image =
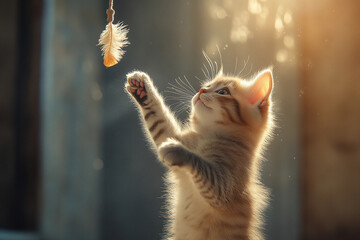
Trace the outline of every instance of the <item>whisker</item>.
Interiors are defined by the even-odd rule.
[[[182,108],[186,108],[190,107],[190,102],[186,101],[181,101],[177,102],[169,105],[172,107],[178,109],[181,107]]]
[[[184,78],[188,84],[188,86],[192,89],[194,94],[197,92],[194,88],[190,83],[186,76],[184,76]]]
[[[173,96],[167,96],[166,99],[168,100],[172,100],[177,101],[178,100],[191,101],[191,98],[189,97],[185,98],[181,98]]]
[[[208,57],[211,63],[212,63],[213,69],[213,73],[212,77],[213,79],[216,75],[216,71],[214,66],[214,62],[209,56],[208,54]]]
[[[178,102],[169,105],[172,110],[173,108],[174,112],[181,112],[185,110],[190,109],[191,104],[190,103],[189,101],[176,101]]]
[[[251,63],[250,68],[246,75],[242,77],[244,78],[248,76],[251,72],[252,71],[253,63],[252,65]]]
[[[187,93],[181,92],[175,89],[174,89],[169,88],[164,91],[167,92],[177,95],[184,96],[193,96],[194,94]]]
[[[186,92],[184,92],[180,90],[173,88],[171,88],[168,90],[175,94],[180,95],[190,95],[188,96],[193,95]]]
[[[177,115],[178,114],[186,110],[188,112],[189,112],[190,106],[191,105],[187,102],[177,102],[179,103],[171,104],[170,106],[174,111]]]
[[[235,75],[236,74],[238,59],[237,61],[237,57],[236,55],[235,64],[235,65],[233,73]]]
[[[190,83],[188,79],[184,76],[185,80],[181,79],[180,77],[175,79],[175,83],[169,83],[169,85],[165,91],[163,91],[172,95],[170,95],[165,97],[166,101],[172,101],[175,103],[169,104],[170,108],[172,108],[176,115],[177,114],[178,114],[189,110],[191,106],[191,101],[193,97],[196,92],[195,90]]]
[[[203,65],[206,71],[206,74],[203,68],[200,69],[202,70],[204,75],[207,79],[211,79],[209,70],[208,69],[204,63]]]
[[[183,101],[182,101],[169,105],[175,109],[185,109],[190,107],[190,106],[189,102]]]
[[[190,86],[185,83],[181,78],[177,79],[183,84],[183,87],[190,91],[190,92],[195,93],[195,89],[194,91],[191,87],[191,84]],[[186,76],[183,77],[186,79]]]
[[[246,67],[249,60],[249,55],[246,61],[244,59],[244,66],[243,67],[237,75],[237,76],[241,76],[240,75],[244,70]]]
[[[170,95],[166,97],[168,98],[167,99],[178,101],[176,100],[183,100],[190,101],[193,97],[194,96],[186,95],[188,96],[183,96],[175,94],[172,92],[166,92]]]
[[[178,112],[182,112],[186,110],[189,110],[191,108],[187,105],[184,105],[180,108],[178,108]]]
[[[214,61],[215,65],[216,73],[217,74],[219,70],[218,67],[218,65],[216,61]]]
[[[187,89],[184,89],[183,86],[179,85],[181,86],[177,86],[171,83],[169,83],[171,89],[176,90],[179,92],[187,94],[193,94],[193,92]],[[176,81],[175,79],[176,83],[180,84]]]
[[[184,96],[174,95],[174,94],[170,92],[166,92],[169,93],[169,97],[168,95],[166,99],[177,101],[178,100],[182,100],[189,101],[194,97],[192,96]]]
[[[210,79],[211,75],[210,73],[211,69],[211,65],[210,68],[210,72],[209,70],[205,63],[203,63],[203,67],[204,67],[207,73],[208,74],[204,74],[206,77]]]
[[[205,79],[200,79],[199,77],[195,76],[194,76],[198,81],[199,79],[199,81],[201,85],[205,83],[206,81],[207,83],[207,79],[203,80]]]
[[[189,93],[189,90],[185,87],[182,85],[181,81],[178,80],[180,79],[175,79],[175,81],[184,92]]]
[[[211,70],[212,76],[211,74],[211,78],[214,78],[215,77],[214,73],[215,74],[214,70],[215,72],[214,66],[211,60],[208,55],[207,55],[205,51],[203,51],[203,54],[208,63]]]
[[[205,80],[198,78],[200,77],[194,76],[198,81],[199,79],[199,82],[201,82]]]
[[[193,98],[193,95],[186,95],[174,92],[168,91],[165,92],[171,94],[169,97],[175,100],[181,99],[185,99],[188,100]]]
[[[220,67],[222,70],[223,66],[222,56],[218,45],[216,45],[219,55],[220,59],[220,65],[221,63]]]

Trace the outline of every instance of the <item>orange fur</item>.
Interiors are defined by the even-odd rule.
[[[214,240],[225,239],[241,239],[258,240],[263,239],[261,232],[263,211],[267,204],[268,192],[260,182],[259,173],[264,146],[273,126],[271,109],[272,105],[270,95],[273,84],[271,71],[267,70],[262,72],[251,82],[245,81],[236,77],[225,76],[219,73],[214,79],[203,86],[202,90],[192,98],[192,108],[188,125],[181,127],[178,123],[149,78],[145,73],[137,72],[128,75],[127,89],[131,96],[137,101],[147,135],[160,159],[170,169],[167,177],[168,185],[168,204],[169,214],[168,239]],[[145,87],[137,92],[146,91],[148,97],[144,100],[131,91],[130,85],[135,86],[135,82],[143,83]],[[263,83],[267,87],[260,87]]]

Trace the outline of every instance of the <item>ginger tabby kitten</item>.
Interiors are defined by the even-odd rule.
[[[127,75],[126,89],[138,107],[147,137],[157,153],[159,160],[169,169],[167,178],[168,184],[168,207],[170,214],[170,219],[167,231],[167,239],[182,240],[245,240],[264,239],[261,233],[262,213],[266,206],[268,193],[259,180],[259,169],[266,138],[269,137],[272,126],[271,95],[273,84],[272,70],[266,69],[249,81],[243,80],[238,77],[225,75],[221,72],[212,80],[204,84],[198,93],[191,99],[191,111],[187,125],[181,126],[167,106],[148,75],[142,72],[136,71]]]

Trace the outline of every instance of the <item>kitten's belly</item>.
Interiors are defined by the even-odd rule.
[[[211,240],[219,240],[219,236],[215,233],[210,231],[210,226],[214,225],[216,215],[214,211],[208,204],[200,195],[190,178],[186,173],[180,173],[177,185],[177,199],[175,207],[176,211],[174,224],[175,236],[174,240],[184,240],[188,239],[193,240],[198,240],[202,239]]]
[[[214,214],[205,201],[199,194],[194,185],[189,177],[186,173],[178,173],[178,182],[176,187],[177,195],[176,205],[175,206],[176,212],[174,224],[175,235],[175,239],[202,239],[204,234],[203,230],[203,226],[207,224],[206,219]]]
[[[174,236],[174,240],[209,240],[232,239],[239,239],[238,235],[245,239],[244,237],[247,233],[247,231],[238,227],[244,224],[247,220],[241,217],[228,215],[226,216],[222,216],[211,207],[209,205],[200,195],[189,176],[185,173],[177,173],[176,193],[175,210],[175,218],[173,224]]]

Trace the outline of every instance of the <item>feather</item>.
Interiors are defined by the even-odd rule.
[[[125,52],[122,48],[126,46],[130,43],[127,40],[127,36],[128,30],[122,23],[114,24],[111,22],[106,25],[105,30],[101,33],[98,45],[102,45],[101,48],[102,54],[104,57],[104,64],[106,67],[110,67],[116,64],[120,61],[123,56]]]

